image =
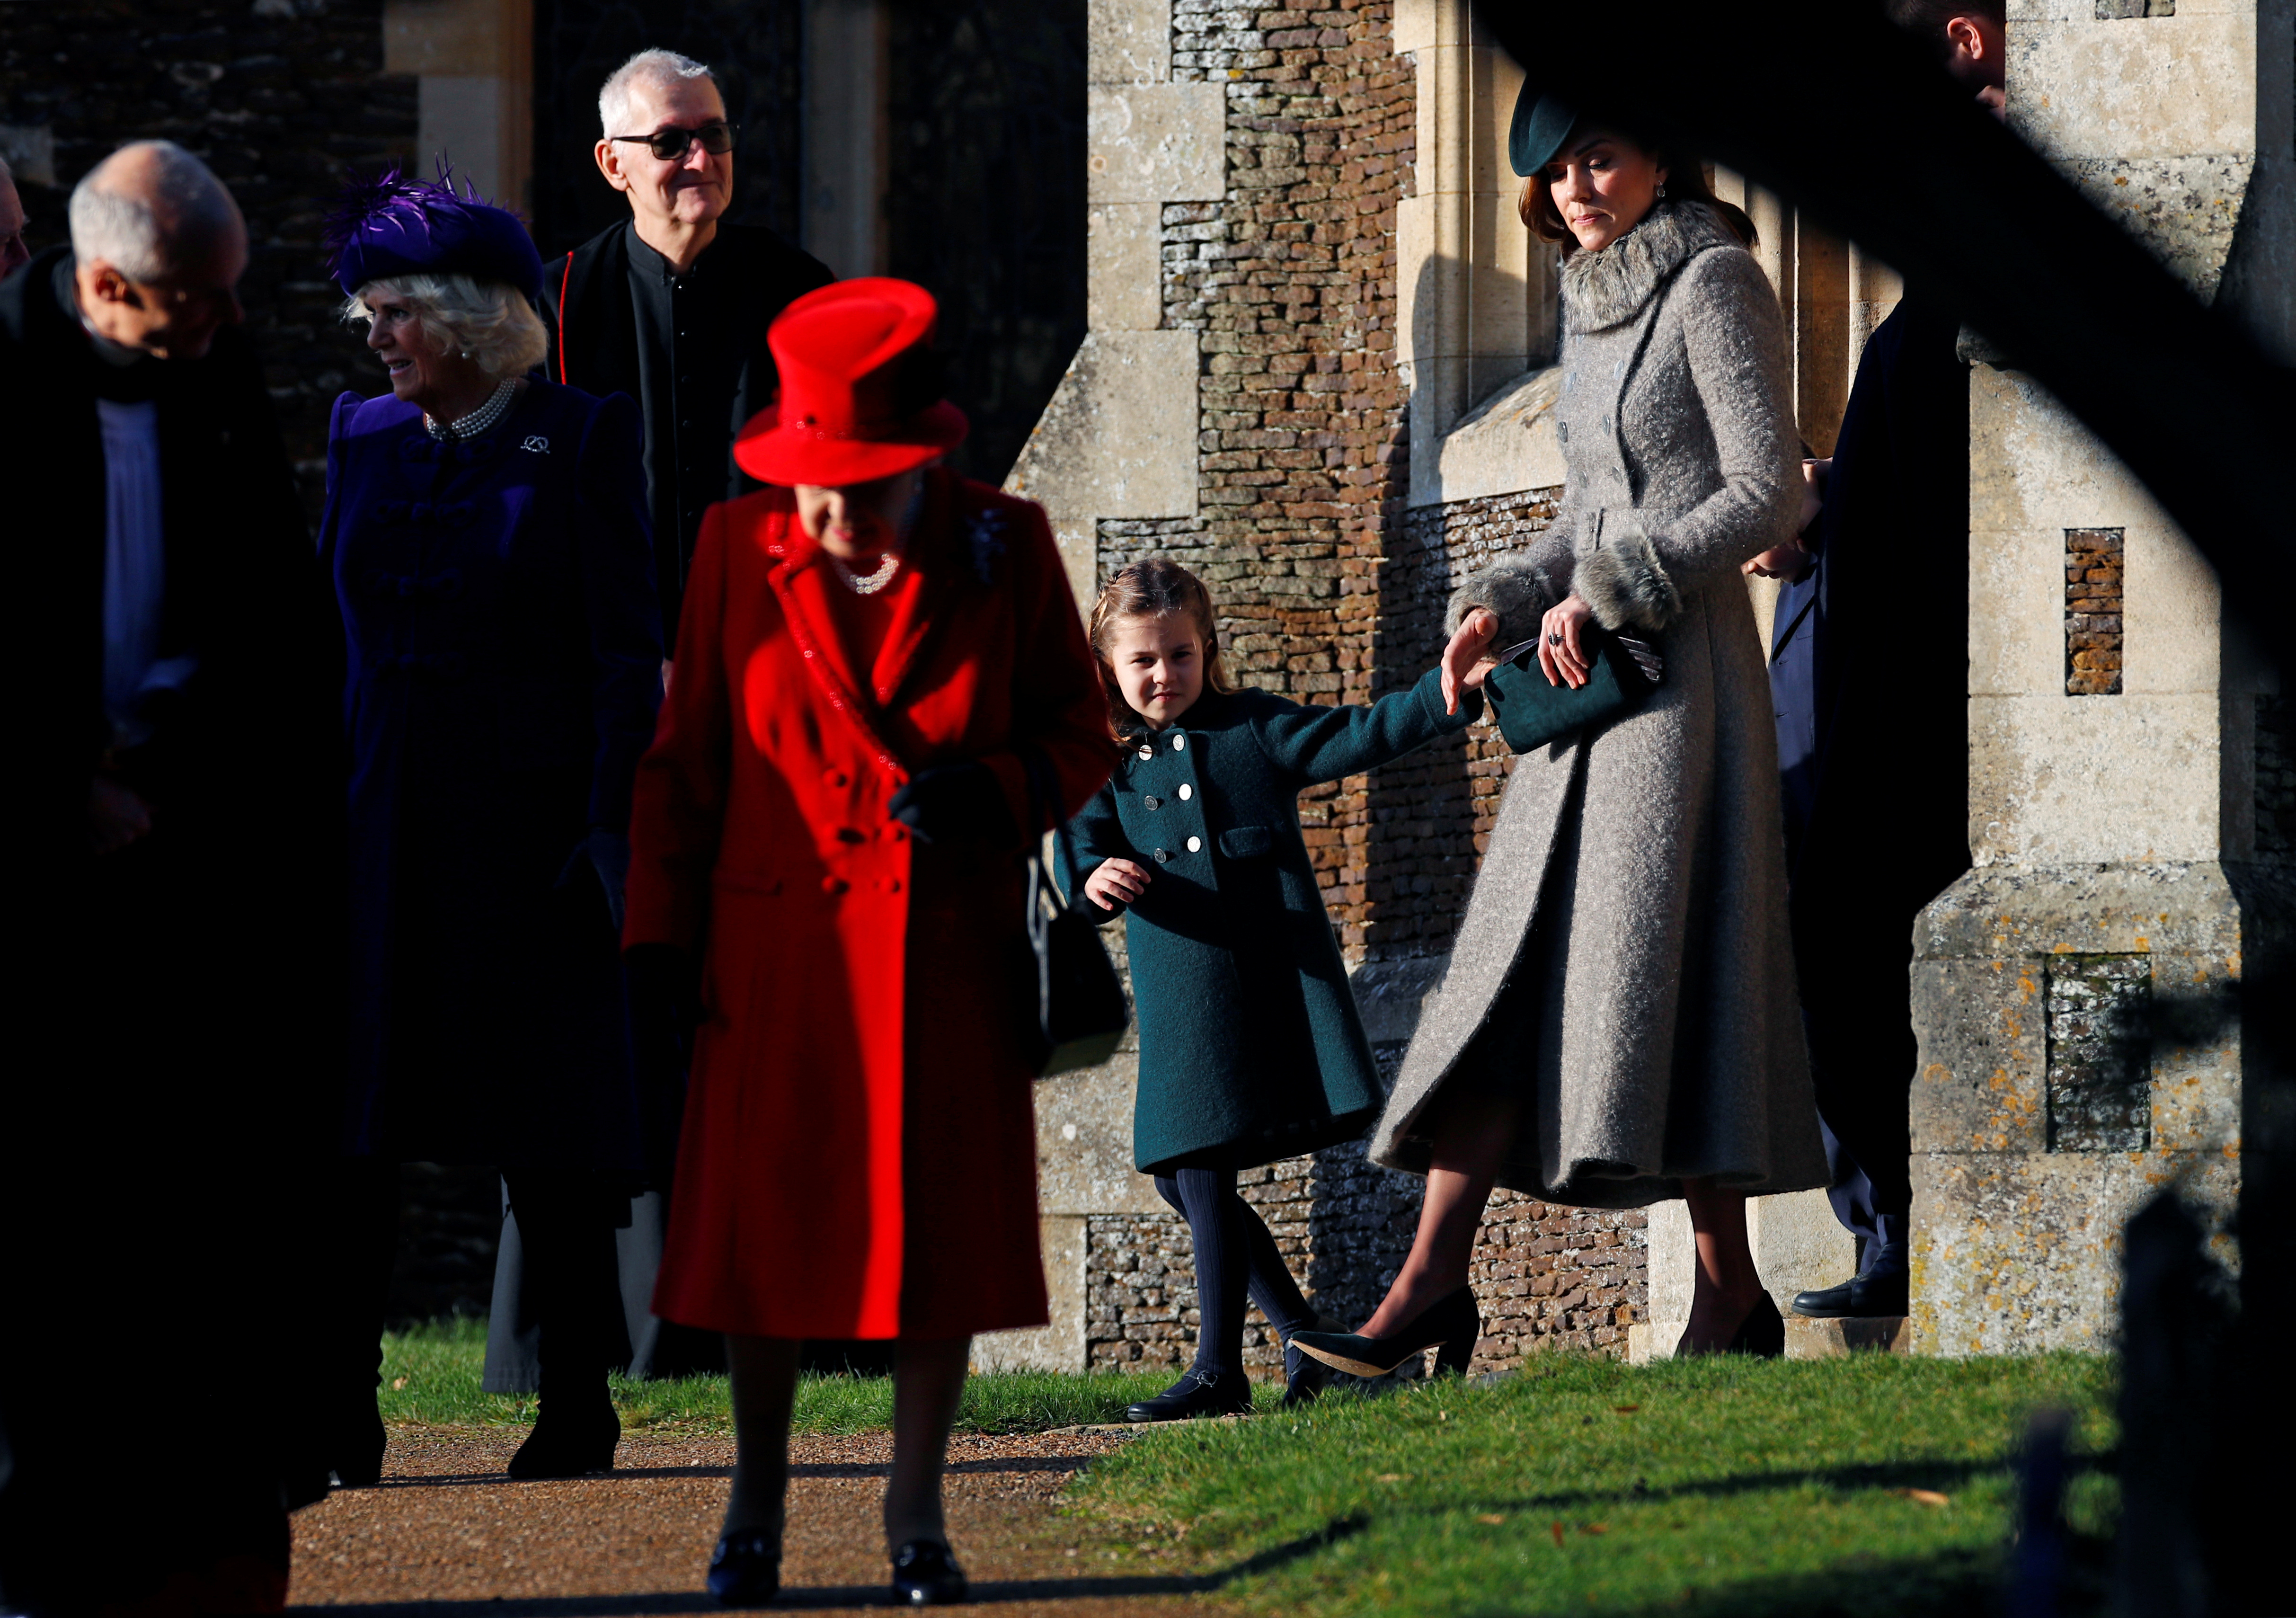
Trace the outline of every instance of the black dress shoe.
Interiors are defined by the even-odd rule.
[[[916,1606],[953,1604],[964,1601],[968,1592],[967,1581],[947,1545],[919,1539],[904,1543],[893,1557],[891,1588],[896,1602]]]
[[[347,1415],[332,1431],[327,1448],[328,1464],[338,1486],[348,1488],[374,1486],[380,1480],[388,1444],[387,1431],[379,1415],[370,1409],[362,1415]]]
[[[1768,1294],[1765,1293],[1759,1296],[1736,1331],[1725,1351],[1775,1359],[1783,1357],[1785,1346],[1784,1320]]]
[[[1901,1317],[1909,1311],[1908,1276],[1904,1270],[1863,1275],[1835,1286],[1802,1292],[1792,1300],[1794,1313],[1810,1318],[1841,1318]]]
[[[515,1453],[507,1466],[510,1477],[522,1481],[572,1477],[589,1473],[611,1470],[620,1432],[618,1416],[602,1389],[596,1402],[554,1411],[546,1399],[541,1406],[533,1432]]]
[[[1196,1417],[1250,1414],[1253,1403],[1250,1381],[1240,1372],[1216,1372],[1192,1368],[1178,1383],[1158,1396],[1128,1406],[1126,1419],[1134,1423],[1192,1419]]]
[[[1480,1335],[1480,1317],[1471,1288],[1463,1286],[1433,1304],[1401,1330],[1383,1338],[1319,1332],[1297,1332],[1291,1342],[1304,1353],[1336,1369],[1364,1377],[1385,1376],[1431,1345],[1441,1344],[1436,1364],[1436,1374],[1465,1373]]]
[[[715,1548],[707,1575],[707,1590],[723,1606],[754,1606],[770,1604],[778,1594],[781,1553],[779,1534],[767,1531],[748,1531],[722,1536]]]

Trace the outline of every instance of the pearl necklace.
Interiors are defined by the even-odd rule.
[[[426,414],[423,420],[426,431],[435,440],[454,441],[472,439],[487,431],[501,419],[515,398],[520,378],[512,377],[504,381],[485,403],[476,410],[452,423],[439,423]]]
[[[898,551],[889,549],[874,570],[865,575],[849,567],[844,561],[832,555],[831,559],[840,577],[857,595],[868,595],[881,591],[890,583],[900,564],[901,557]]]

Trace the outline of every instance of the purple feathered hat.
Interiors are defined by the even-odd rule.
[[[466,181],[459,195],[452,174],[442,161],[437,181],[407,179],[397,166],[348,186],[327,225],[326,242],[336,252],[335,278],[348,298],[371,282],[406,274],[458,274],[512,286],[538,306],[542,277],[542,262],[527,228],[513,213],[484,201]]]

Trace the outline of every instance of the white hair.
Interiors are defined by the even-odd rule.
[[[174,142],[155,139],[125,144],[84,176],[73,191],[68,209],[73,254],[83,264],[102,260],[133,281],[160,280],[175,268],[180,249],[206,243],[238,219],[240,212],[229,192],[199,158]],[[150,161],[150,174],[124,183],[119,171],[124,160],[138,157]]]
[[[407,274],[365,283],[341,308],[346,323],[372,319],[365,295],[377,290],[403,299],[413,309],[416,322],[433,343],[471,357],[489,375],[498,379],[524,374],[544,362],[548,346],[545,328],[523,292],[502,283],[482,282],[465,275]]]
[[[598,97],[603,137],[608,138],[641,132],[627,128],[632,92],[641,83],[660,84],[676,80],[708,79],[714,86],[718,82],[712,70],[705,64],[668,49],[655,48],[637,52],[604,80]]]

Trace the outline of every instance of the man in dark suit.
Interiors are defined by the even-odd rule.
[[[1757,558],[1750,569],[1785,579],[1774,619],[1771,669],[1785,809],[1794,939],[1816,1089],[1834,1180],[1830,1194],[1838,1219],[1860,1242],[1860,1269],[1851,1282],[1799,1294],[1796,1312],[1819,1318],[1898,1316],[1908,1309],[1909,1095],[1917,1059],[1908,1002],[1912,932],[1918,913],[1967,868],[1968,371],[1957,356],[1958,319],[1915,286],[1866,342],[1831,462],[1813,464],[1824,492],[1810,552],[1792,545]],[[1935,43],[1948,70],[1997,113],[2004,78],[2001,0],[1889,0],[1893,20]]]
[[[286,1592],[289,1507],[325,1492],[324,1439],[312,1431],[303,1295],[319,1274],[318,1166],[340,1129],[340,775],[338,635],[257,357],[237,329],[247,232],[234,200],[196,157],[168,142],[125,146],[82,179],[70,201],[72,247],[43,252],[0,284],[0,439],[8,453],[11,587],[24,607],[0,644],[14,704],[11,732],[19,1045],[0,1090],[0,1179],[10,1209],[0,1269],[0,1425],[13,1465],[0,1468],[0,1608],[48,1615],[171,1602],[183,1610],[275,1611]],[[176,1470],[187,1481],[160,1508],[136,1508],[119,1491]],[[230,1434],[218,1439],[199,1413],[217,1397],[234,1403]]]
[[[755,489],[732,461],[732,441],[741,424],[774,400],[777,380],[765,335],[773,320],[792,299],[833,279],[825,267],[767,229],[724,222],[732,193],[734,133],[718,86],[704,65],[666,50],[648,50],[633,57],[608,78],[599,96],[603,132],[594,156],[607,182],[627,196],[633,215],[545,267],[543,313],[554,342],[548,365],[553,379],[601,395],[621,390],[642,403],[665,647],[673,647],[685,571],[706,506]]]

